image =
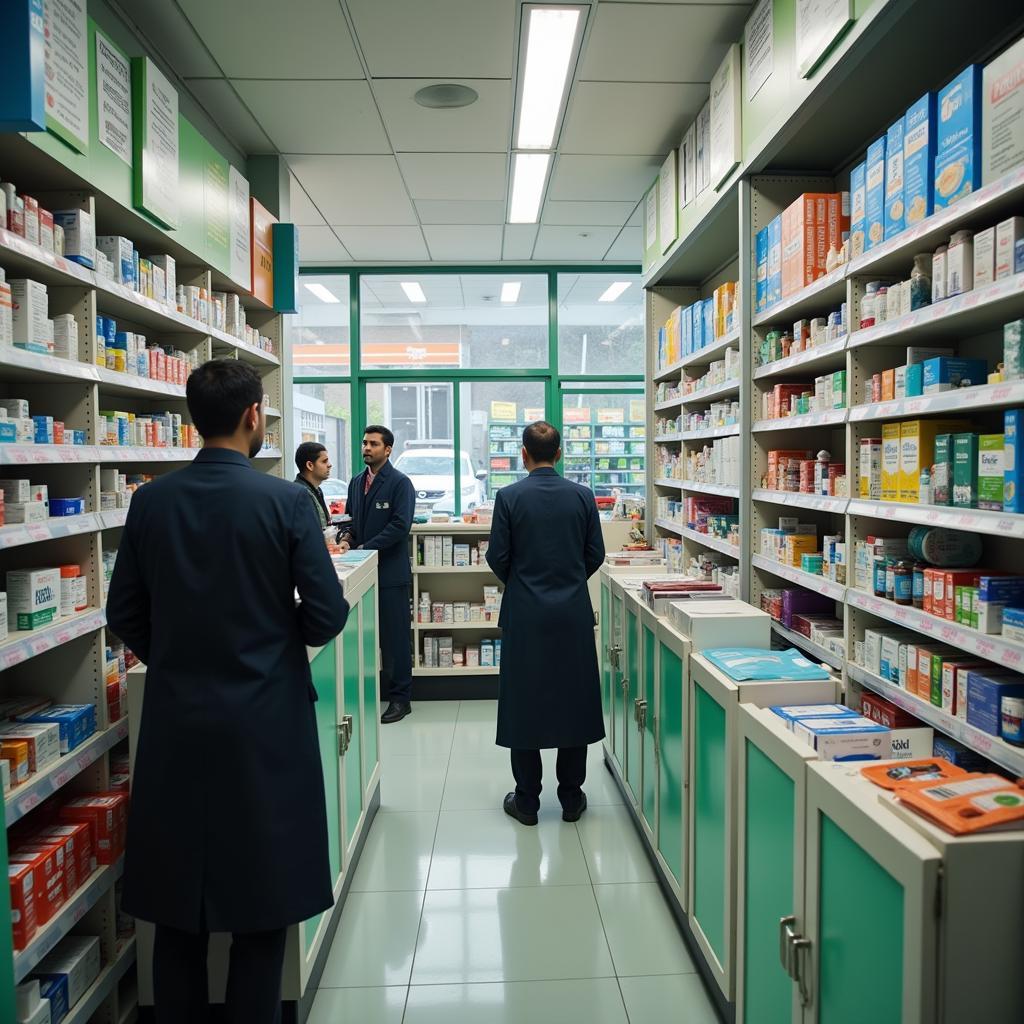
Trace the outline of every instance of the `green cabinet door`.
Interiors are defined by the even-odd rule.
[[[623,681],[626,675],[624,606],[622,596],[613,591],[611,595],[612,630],[612,644],[619,649],[611,676],[611,694],[612,742],[613,756],[621,774],[625,771],[626,726],[627,717],[624,713],[624,698]]]
[[[355,623],[350,622],[342,634],[343,650],[343,670],[344,714],[352,716],[352,731],[350,743],[343,760],[345,800],[345,849],[349,847],[357,829],[363,805],[363,790],[361,764],[361,751],[364,732],[360,715],[360,689],[363,683],[359,655],[359,633]]]
[[[641,771],[640,750],[640,738],[635,715],[635,702],[639,695],[642,654],[640,646],[639,621],[637,613],[627,605],[625,611],[625,648],[627,685],[623,686],[623,699],[622,703],[624,746],[623,756],[626,781],[635,801],[639,800]]]
[[[363,690],[362,698],[363,718],[362,746],[364,783],[368,786],[378,763],[379,754],[378,747],[379,711],[377,614],[376,605],[376,587],[371,587],[359,601],[362,644],[362,668]]]
[[[610,593],[608,584],[602,580],[600,591],[600,656],[602,699],[605,732],[611,741],[613,726],[612,718],[613,684],[613,675],[611,647],[612,643],[612,625],[610,617],[611,603]]]
[[[683,662],[679,654],[664,642],[659,642],[659,680],[658,733],[660,745],[659,772],[659,815],[658,848],[678,887],[682,888],[686,884],[683,869],[684,817],[685,811],[684,770],[687,754],[684,735],[683,704],[684,697]]]
[[[654,631],[645,621],[642,626],[643,662],[641,697],[643,702],[642,728],[640,732],[642,764],[642,794],[641,813],[653,835],[656,826],[658,762],[655,735],[657,714],[656,685],[656,643]]]

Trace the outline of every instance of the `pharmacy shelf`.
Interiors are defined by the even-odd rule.
[[[278,419],[282,418],[282,414],[280,410],[273,407],[267,406],[265,409],[265,414],[267,418],[274,418]]]
[[[452,522],[448,523],[420,523],[414,524],[411,531],[413,535],[452,534],[489,534],[491,528],[490,523],[475,523]]]
[[[840,367],[845,365],[844,354],[847,348],[848,336],[844,336],[787,357],[773,361],[755,369],[753,373],[754,379],[766,379],[788,374],[795,370],[814,370],[827,367]]]
[[[128,509],[117,509],[119,510],[101,512],[98,515],[102,529],[111,529],[123,527],[127,521]]]
[[[14,971],[15,983],[19,983],[34,969],[92,908],[123,874],[123,855],[115,864],[99,867],[47,925],[36,933],[32,941],[22,951],[14,953]]]
[[[657,486],[675,489],[679,490],[683,489],[684,483],[682,480],[667,478],[658,478],[653,481],[654,485]]]
[[[270,448],[268,449],[263,449],[254,456],[255,459],[279,459],[283,457],[283,454],[281,450],[276,448]]]
[[[128,737],[128,719],[124,718],[105,730],[95,734],[42,772],[34,774],[24,783],[14,788],[5,799],[5,817],[8,828],[48,798],[56,793],[118,743]]]
[[[62,1024],[87,1024],[105,999],[111,994],[121,980],[136,961],[136,939],[132,937],[126,941],[118,951],[113,961],[103,968],[96,980],[62,1020]]]
[[[725,350],[732,347],[738,347],[740,340],[740,332],[738,328],[712,343],[686,356],[681,360],[679,365],[684,368],[696,365],[706,365],[722,355]]]
[[[758,420],[754,422],[751,428],[752,432],[771,432],[841,425],[847,421],[848,409],[837,409],[782,418]]]
[[[738,498],[740,489],[738,485],[724,485],[708,483],[704,483],[685,480],[682,483],[682,489],[686,491],[703,493]]]
[[[185,399],[185,388],[178,385],[110,370],[80,361],[74,361],[60,357],[35,353],[5,345],[0,351],[0,365],[4,378],[13,381],[84,381],[98,384],[101,394],[141,397],[156,396]]]
[[[738,559],[742,553],[740,547],[731,544],[724,539],[684,527],[678,530],[682,537],[717,551]]]
[[[417,565],[412,568],[414,573],[425,575],[450,575],[473,574],[488,574],[493,575],[493,570],[487,565],[453,566],[437,566]]]
[[[471,622],[413,623],[414,630],[423,632],[450,631],[476,631],[501,629],[496,621],[491,622]]]
[[[654,407],[654,412],[660,412],[680,406],[684,403],[686,396],[681,394],[672,398],[656,403]]]
[[[738,423],[718,427],[685,431],[678,435],[679,439],[686,441],[697,441],[707,439],[713,439],[734,436],[738,436],[740,432],[740,425]]]
[[[681,537],[684,535],[684,528],[677,522],[667,519],[661,518],[657,518],[654,523],[658,528],[675,534]]]
[[[842,670],[845,660],[840,656],[815,643],[806,636],[786,627],[780,622],[773,620],[771,626],[774,633],[818,660],[838,670]]]
[[[683,366],[683,361],[680,360],[657,371],[652,378],[655,383],[659,383],[668,380],[679,379]]]
[[[33,631],[11,631],[7,639],[0,644],[0,671],[6,670],[103,627],[106,621],[104,609],[92,608],[73,616],[61,619],[50,625]]]
[[[860,422],[943,413],[959,413],[970,410],[1024,405],[1024,380],[1016,381],[962,388],[942,393],[854,406],[850,411],[850,422]]]
[[[786,506],[793,506],[842,514],[846,512],[849,499],[844,497],[819,496],[800,492],[781,491],[761,488],[755,488],[752,493],[752,500]]]
[[[894,602],[850,587],[847,591],[847,604],[945,643],[1017,671],[1024,671],[1024,643],[1011,641],[999,636],[985,634],[910,606],[898,605]]]
[[[172,462],[192,461],[199,448],[170,448],[82,445],[26,445],[6,444],[0,446],[0,465],[50,465],[54,464]]]
[[[1017,274],[986,286],[921,308],[903,316],[851,333],[849,344],[850,349],[868,345],[902,345],[920,338],[931,344],[947,340],[959,341],[966,337],[986,331],[1000,329],[1005,322],[1019,316],[1024,298],[1024,274]]]
[[[847,677],[877,693],[938,731],[953,738],[986,757],[1018,777],[1024,775],[1024,748],[1011,745],[970,725],[965,721],[945,712],[914,694],[852,662],[848,662],[846,668]]]
[[[810,590],[827,596],[837,601],[844,601],[847,590],[846,585],[829,580],[819,575],[806,572],[795,567],[784,564],[759,554],[751,556],[751,563],[754,567],[758,568]]]
[[[81,515],[52,518],[44,522],[25,524],[16,524],[0,527],[0,550],[92,532],[103,528],[101,514],[88,513]]]
[[[720,384],[687,394],[682,396],[682,404],[690,405],[713,401],[718,398],[740,393],[740,378],[734,378]]]
[[[913,524],[932,526],[1024,540],[1024,515],[984,510],[859,499],[851,499],[847,510],[849,515]]]
[[[666,434],[654,437],[653,439],[655,443],[666,443],[679,442],[683,440],[683,432],[675,432],[677,433]]]
[[[496,676],[501,671],[499,667],[471,667],[463,666],[453,668],[436,668],[418,667],[413,669],[413,676],[434,677],[442,677],[468,675],[481,676]]]
[[[771,307],[753,318],[753,325],[757,327],[765,325],[784,324],[790,327],[794,321],[812,316],[821,316],[838,309],[840,305],[846,301],[846,265],[840,267]]]

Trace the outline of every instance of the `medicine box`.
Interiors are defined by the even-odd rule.
[[[42,980],[63,978],[65,980],[69,1007],[75,1007],[99,975],[101,967],[100,941],[98,936],[84,936],[72,935],[63,939],[56,948],[39,963],[33,973]]]
[[[51,517],[75,516],[84,514],[85,508],[85,503],[84,498],[78,497],[73,498],[59,498],[51,499],[49,503],[49,511]]]
[[[976,190],[981,185],[981,148],[982,70],[980,65],[970,65],[938,93],[937,104],[938,123],[934,199],[936,209],[951,205]]]
[[[52,338],[48,338],[48,295],[46,286],[30,279],[14,279],[9,282],[12,296],[12,338],[14,346],[31,351],[47,354],[52,348]]]
[[[768,228],[768,308],[782,300],[782,218],[780,214],[770,222]]]
[[[95,706],[91,705],[55,705],[42,711],[17,718],[18,722],[50,724],[58,725],[59,731],[60,753],[66,754],[75,749],[96,732],[96,717]]]
[[[996,227],[995,279],[1000,280],[1012,276],[1014,271],[1016,245],[1024,238],[1024,217],[1014,216],[999,223]],[[1024,111],[1021,116],[1024,120]]]
[[[981,288],[992,284],[995,279],[995,261],[996,239],[994,226],[978,231],[973,237],[973,288]]]
[[[967,679],[967,723],[991,735],[998,736],[1000,732],[1001,699],[1005,696],[1016,697],[1024,697],[1024,676],[999,670],[969,671]]]
[[[63,1021],[69,1012],[72,1004],[69,1002],[67,978],[62,975],[39,978],[41,998],[49,1003],[51,1016],[50,1021]]]
[[[905,177],[904,172],[904,148],[905,126],[904,118],[902,117],[887,130],[886,145],[885,209],[884,218],[884,236],[887,240],[901,233],[906,226],[904,196]]]
[[[890,730],[858,715],[826,719],[797,720],[792,731],[815,750],[821,760],[836,761],[880,760],[890,756]]]
[[[889,757],[895,760],[914,760],[926,758],[933,756],[934,731],[930,728],[924,727],[894,729],[890,731],[890,752]]]
[[[74,209],[53,212],[55,228],[60,227],[63,233],[63,256],[90,269],[94,269],[96,242],[94,217],[86,211]]]
[[[1024,320],[1018,319],[1005,324],[1003,330],[1003,361],[1004,365],[1003,376],[1004,381],[1011,381],[1024,379]]]
[[[944,357],[937,357],[926,360],[923,364],[923,394],[928,395],[953,390],[960,387],[981,385],[987,381],[988,365],[985,360]]]
[[[935,94],[929,91],[907,110],[904,120],[904,203],[906,224],[909,226],[919,222],[932,214],[934,198],[934,165],[936,145],[936,115]]]
[[[725,599],[707,601],[696,599],[682,601],[673,601],[669,606],[669,618],[673,625],[684,635],[690,638],[695,651],[724,646],[746,646],[754,648],[770,648],[771,619],[768,614],[744,602]]]
[[[978,491],[978,435],[971,433],[957,433],[953,439],[953,485],[952,504],[957,507],[972,508],[977,507]]]
[[[59,569],[40,569],[10,570],[6,575],[9,612],[17,630],[33,630],[52,623],[57,617],[59,609],[60,585]]]
[[[13,302],[10,284],[4,280],[0,280],[0,345],[13,345]]]
[[[883,424],[882,431],[881,466],[881,501],[899,501],[900,485],[900,435],[901,427],[900,422]]]
[[[57,724],[45,723],[27,723],[8,722],[0,724],[0,738],[5,742],[9,740],[19,740],[27,743],[29,751],[29,769],[32,774],[43,770],[51,764],[57,762],[60,757],[60,732]]]
[[[29,501],[31,502],[17,503],[13,502],[5,504],[5,522],[9,525],[38,523],[47,522],[48,516],[47,503],[42,501]]]
[[[867,152],[866,169],[865,214],[866,227],[865,242],[865,252],[884,242],[885,214],[886,137],[884,136],[870,144]]]
[[[1003,611],[1002,634],[1003,638],[1018,642],[1024,642],[1024,603],[1018,607],[1006,607]]]
[[[755,245],[756,253],[756,312],[762,312],[767,308],[768,300],[768,228],[764,228],[757,232]]]
[[[111,266],[114,281],[134,288],[136,284],[134,274],[134,248],[131,240],[122,236],[106,235],[96,237],[96,248],[106,256]]]
[[[1024,426],[1024,409],[1006,410],[1004,415],[1003,480],[1003,512],[1024,513],[1024,498],[1021,493],[1022,471],[1024,471],[1024,452],[1021,448],[1022,430]]]
[[[983,509],[1003,511],[1003,504],[1004,434],[979,435],[978,442],[978,464],[977,507]]]
[[[920,490],[920,471],[922,467],[931,467],[933,463],[935,437],[940,434],[962,429],[968,425],[964,421],[944,420],[908,420],[900,423],[900,434],[899,501],[916,504],[919,500]]]
[[[982,137],[982,184],[990,184],[1024,163],[1024,40],[1019,39],[985,67],[983,74]]]
[[[851,170],[850,187],[851,209],[850,244],[851,257],[862,255],[865,250],[866,226],[866,162],[862,162]]]
[[[978,595],[976,603],[978,622],[977,631],[996,636],[1001,633],[1004,611],[1007,606],[1024,606],[1024,576],[981,576],[978,583]]]
[[[0,489],[5,503],[23,503],[32,500],[32,485],[28,479],[0,479]]]
[[[774,706],[769,709],[784,721],[788,729],[792,731],[796,722],[805,720],[826,719],[831,719],[850,716],[857,717],[857,712],[852,709],[840,704],[816,704],[810,705]]]

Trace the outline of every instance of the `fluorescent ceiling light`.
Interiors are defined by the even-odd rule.
[[[339,303],[340,299],[326,287],[318,283],[304,283],[305,288],[322,302],[334,304]]]
[[[500,301],[503,303],[517,303],[522,285],[520,281],[508,281],[503,283],[501,292]]]
[[[526,55],[523,73],[517,147],[523,149],[552,149],[573,53],[580,16],[580,9],[548,9],[535,7],[529,9]]]
[[[532,154],[517,153],[515,157],[512,192],[509,217],[509,223],[537,223],[551,154]]]
[[[401,288],[405,293],[410,302],[417,303],[426,303],[427,299],[419,282],[401,282]]]
[[[631,286],[631,282],[620,282],[612,283],[598,299],[599,302],[613,302],[618,298]]]

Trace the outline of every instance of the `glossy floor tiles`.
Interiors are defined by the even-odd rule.
[[[614,782],[601,762],[600,746],[591,747],[586,785],[589,808],[577,825],[562,822],[555,792],[554,751],[545,752],[545,785],[538,827],[525,828],[503,813],[501,803],[512,784],[507,751],[494,746],[496,704],[490,701],[418,702],[411,717],[382,729],[382,805],[367,839],[310,1018],[311,1024],[638,1024],[716,1024],[717,1018],[674,923]]]

